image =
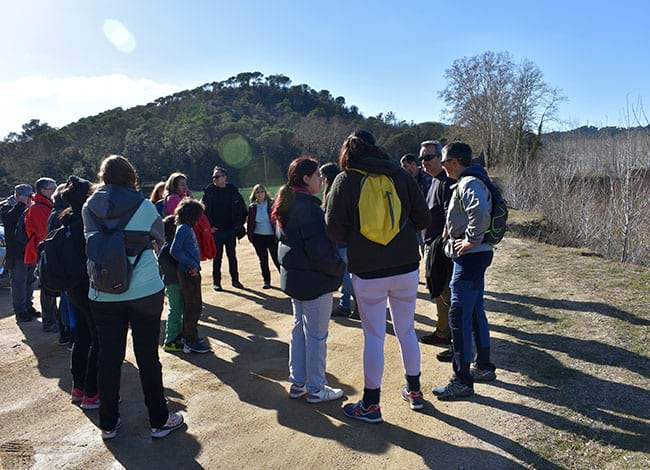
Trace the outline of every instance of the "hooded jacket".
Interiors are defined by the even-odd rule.
[[[449,238],[445,246],[445,252],[448,257],[455,258],[459,256],[454,247],[454,241],[461,239],[465,239],[476,245],[464,252],[466,254],[493,250],[492,246],[483,242],[484,235],[490,225],[491,220],[492,202],[491,194],[488,188],[478,177],[488,178],[487,173],[484,168],[478,165],[474,165],[465,169],[456,184],[452,186],[452,195],[449,205],[446,221],[446,227]]]
[[[298,300],[312,300],[326,293],[336,291],[340,287],[344,270],[344,264],[338,255],[335,245],[327,236],[321,206],[321,202],[317,197],[297,191],[295,195],[295,201],[289,209],[285,223],[278,228],[279,240],[278,256],[281,267],[281,287],[284,292],[291,297]]]
[[[6,253],[5,260],[5,267],[12,269],[16,260],[23,262],[24,258],[24,246],[16,241],[15,233],[19,218],[26,209],[26,205],[21,202],[17,202],[12,196],[4,203],[0,209],[0,217],[4,226],[5,232]]]
[[[25,214],[24,224],[27,237],[27,242],[25,247],[24,262],[27,265],[35,265],[38,261],[38,244],[47,236],[47,230],[48,220],[53,208],[53,204],[51,200],[39,193],[34,196],[34,204],[28,208]]]
[[[88,199],[82,209],[85,236],[87,240],[91,234],[99,231],[95,218],[101,219],[104,224],[109,228],[117,226],[120,218],[135,210],[123,231],[148,232],[151,238],[161,247],[165,240],[163,223],[153,203],[134,190],[114,185],[102,185]],[[114,294],[97,291],[91,287],[88,295],[90,300],[100,302],[118,302],[139,299],[158,293],[164,288],[160,275],[158,265],[152,249],[148,247],[142,254],[139,261],[133,271],[128,290],[120,294]],[[135,257],[129,257],[130,261],[134,263]]]
[[[359,214],[357,206],[360,197],[363,175],[355,171],[347,170],[337,175],[330,190],[325,218],[328,232],[331,238],[348,246],[348,268],[350,272],[367,279],[385,277],[402,274],[418,269],[420,257],[416,232],[430,226],[431,216],[422,192],[413,178],[394,161],[372,157],[361,157],[348,160],[348,167],[357,169],[373,174],[381,174],[389,176],[393,181],[400,201],[402,210],[400,224],[403,228],[388,245],[384,246],[366,239],[360,232]]]

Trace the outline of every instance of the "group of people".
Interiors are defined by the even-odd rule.
[[[287,182],[274,200],[263,185],[254,186],[247,206],[237,187],[227,182],[227,169],[217,166],[200,202],[192,197],[185,174],[175,173],[155,187],[147,200],[138,189],[137,171],[126,158],[114,155],[101,161],[97,185],[73,175],[59,187],[53,179],[39,178],[33,191],[29,184],[16,185],[14,195],[0,205],[0,214],[5,228],[13,307],[18,322],[30,321],[39,314],[31,303],[36,277],[57,230],[64,229],[73,257],[86,269],[63,289],[52,292],[41,277],[41,305],[44,332],[60,332],[60,344],[71,342],[72,401],[87,410],[99,409],[102,438],[115,438],[119,427],[120,375],[130,326],[153,438],[162,438],[183,425],[183,415],[169,412],[163,392],[162,369],[158,356],[160,320],[166,295],[169,307],[163,349],[168,352],[210,353],[210,343],[199,335],[198,324],[202,312],[201,262],[212,258],[213,290],[222,291],[221,264],[225,250],[233,288],[242,289],[236,253],[237,240],[247,236],[259,259],[264,290],[271,286],[270,258],[280,273],[280,287],[291,299],[294,319],[289,348],[289,397],[315,403],[339,399],[344,391],[326,385],[327,340],[330,316],[360,318],[364,335],[364,392],[361,401],[343,406],[345,416],[371,423],[381,422],[380,395],[383,372],[387,301],[402,356],[406,384],[400,395],[415,411],[424,407],[420,376],[421,355],[414,325],[421,246],[426,250],[428,276],[442,286],[435,295],[438,314],[437,330],[420,341],[450,347],[437,357],[453,362],[453,377],[448,384],[432,389],[440,400],[471,396],[474,381],[490,381],[496,377],[490,358],[489,330],[483,304],[484,274],[492,259],[492,247],[482,239],[490,224],[491,200],[484,169],[471,165],[471,147],[458,141],[442,147],[436,142],[423,142],[419,157],[425,173],[407,157],[399,164],[391,159],[365,130],[350,135],[342,145],[339,161],[321,166],[315,158],[301,156],[290,163]],[[333,293],[343,287],[339,304],[333,308]]]

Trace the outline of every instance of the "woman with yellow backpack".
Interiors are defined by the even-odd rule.
[[[337,176],[330,191],[325,218],[328,232],[331,238],[348,246],[348,263],[364,333],[364,393],[361,401],[345,405],[343,411],[346,416],[372,423],[383,422],[380,407],[380,391],[384,365],[384,341],[386,330],[386,301],[390,306],[393,326],[400,345],[407,383],[400,395],[415,411],[424,407],[420,385],[420,352],[414,326],[414,316],[419,276],[418,272],[420,257],[416,232],[427,227],[431,221],[430,213],[423,195],[411,177],[376,144],[373,135],[366,131],[357,131],[348,137],[341,148],[339,165],[343,172]]]

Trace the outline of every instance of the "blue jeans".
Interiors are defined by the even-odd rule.
[[[294,319],[289,350],[289,362],[290,380],[295,384],[306,384],[308,393],[318,393],[327,382],[325,376],[328,329],[333,300],[333,293],[326,293],[315,299],[306,301],[292,299]]]
[[[456,376],[461,382],[469,386],[473,386],[473,380],[470,374],[470,365],[473,358],[472,337],[473,333],[476,350],[476,360],[478,368],[494,370],[494,366],[490,362],[490,343],[489,328],[484,306],[484,281],[486,269],[492,263],[493,251],[467,254],[453,260],[453,272],[450,284],[451,294],[451,303],[449,315],[454,355],[453,360],[453,369]]]
[[[36,282],[35,273],[35,265],[27,265],[19,260],[15,260],[13,266],[10,270],[11,294],[14,313],[21,314],[26,312],[33,307],[33,294]]]
[[[339,305],[347,309],[351,309],[351,298],[354,294],[351,277],[347,267],[348,265],[347,251],[347,247],[339,247],[337,250],[339,255],[345,264],[345,271],[342,280],[341,292],[341,296],[339,301]]]

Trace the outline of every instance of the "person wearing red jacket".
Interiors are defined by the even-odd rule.
[[[50,178],[41,178],[35,183],[36,194],[34,197],[33,203],[26,211],[24,217],[24,223],[25,233],[27,240],[24,257],[24,264],[28,266],[28,269],[34,269],[38,261],[38,244],[47,236],[47,226],[48,220],[53,208],[52,196],[55,191],[57,186],[55,181]],[[58,327],[56,319],[56,298],[46,293],[42,287],[40,293],[41,308],[42,312],[43,328],[45,332],[58,332]]]

